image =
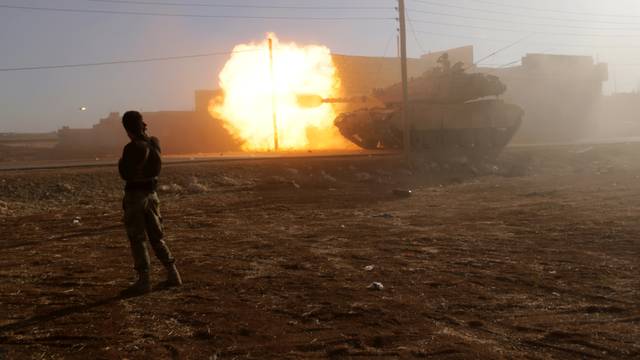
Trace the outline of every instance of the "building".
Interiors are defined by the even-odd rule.
[[[370,95],[373,89],[386,87],[401,82],[400,58],[352,56],[340,55],[333,55],[333,59],[340,82],[340,96],[351,96]],[[419,77],[425,72],[437,65],[437,60],[446,52],[452,64],[459,62],[469,65],[473,64],[473,46],[467,46],[426,54],[416,59],[408,59],[408,77]]]
[[[211,117],[208,111],[209,103],[213,98],[220,95],[220,91],[204,90],[197,90],[195,94],[195,111],[169,111],[143,112],[143,116],[151,134],[161,139],[161,146],[164,152],[174,154],[205,153],[230,151],[239,149],[238,144],[223,126],[221,121]],[[112,111],[106,118],[100,119],[98,123],[89,129],[72,129],[65,127],[58,131],[59,142],[57,148],[60,152],[75,153],[90,153],[94,156],[117,154],[128,141],[126,134],[123,130],[121,123],[121,114]]]
[[[607,96],[603,96],[595,111],[595,117],[597,126],[596,135],[605,138],[616,138],[634,136],[640,136],[640,93],[635,92],[629,93],[615,93]]]
[[[542,54],[527,54],[522,60],[522,65],[513,67],[493,69],[489,68],[480,68],[476,71],[497,75],[507,86],[507,90],[503,97],[507,101],[521,106],[525,112],[522,126],[515,138],[514,142],[537,143],[564,142],[577,140],[592,136],[596,128],[595,111],[602,97],[603,82],[608,79],[607,64],[595,64],[593,58],[586,56],[552,55]]]

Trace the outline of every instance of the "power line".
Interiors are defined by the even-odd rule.
[[[491,1],[483,0],[473,0],[477,3],[482,3],[510,8],[528,10],[542,12],[560,13],[586,16],[607,17],[635,18],[640,18],[640,16],[636,15],[620,14],[609,14],[599,13],[581,12],[564,10],[554,9],[547,9],[532,7],[517,5],[513,5]],[[413,0],[415,1],[422,2],[419,0]]]
[[[542,16],[528,13],[525,15],[519,13],[509,12],[491,9],[485,9],[451,4],[424,0],[413,0],[417,3],[442,7],[465,10],[487,13],[521,17],[526,18],[548,20],[568,22],[584,22],[605,24],[618,25],[637,25],[637,22],[625,22],[611,21],[580,19],[575,19],[560,17],[551,17],[547,15]]]
[[[567,47],[583,48],[606,49],[640,49],[640,45],[636,46],[626,46],[604,45],[605,46],[590,44],[562,43],[557,43],[553,42],[551,43],[534,41],[529,44],[534,44],[550,46]],[[450,34],[441,33],[428,31],[417,30],[416,32],[420,34],[430,35],[434,36],[443,37],[457,38],[471,40],[479,40],[493,42],[501,42],[506,43],[513,40],[503,39],[489,38],[485,37],[469,36]]]
[[[505,68],[509,66],[514,65],[521,62],[523,60],[519,59],[510,62],[499,65],[499,68]]]
[[[528,39],[535,34],[530,34],[512,43],[493,52],[477,61],[473,64],[474,66],[481,62],[490,58],[498,54],[499,53],[504,51]]]
[[[176,60],[189,59],[207,57],[229,55],[236,53],[251,52],[256,52],[262,49],[257,49],[255,50],[241,50],[237,51],[215,52],[201,54],[174,56],[150,58],[108,61],[89,63],[66,64],[54,65],[49,65],[22,67],[0,68],[0,72],[23,71],[34,70],[55,69],[72,68],[89,67],[122,64],[139,63],[154,62]]]
[[[181,3],[169,2],[151,1],[119,0],[85,0],[87,1],[101,3],[123,4],[142,5],[151,5],[187,7],[199,7],[222,8],[236,8],[259,9],[280,9],[303,10],[393,10],[393,7],[384,6],[292,6],[270,5],[257,5],[235,4],[220,4],[198,3]]]
[[[479,64],[479,66],[477,66],[477,69],[482,68],[482,73],[487,74],[492,74],[499,70],[501,70],[517,64],[521,62],[523,60],[521,59],[517,59],[519,60],[514,60],[509,62],[500,64],[501,63],[495,64]],[[491,67],[489,70],[485,69],[489,67]]]
[[[395,17],[358,17],[354,16],[338,17],[314,17],[298,16],[294,17],[290,16],[258,16],[236,15],[218,15],[196,14],[182,14],[160,13],[129,11],[107,10],[83,9],[54,8],[22,6],[6,5],[0,5],[0,8],[4,8],[24,10],[72,13],[87,13],[124,15],[147,16],[174,17],[205,18],[213,18],[222,19],[226,18],[243,19],[264,19],[287,20],[395,20]]]
[[[116,60],[87,63],[64,64],[32,66],[18,67],[0,68],[0,72],[28,71],[33,70],[44,70],[55,69],[74,68],[91,67],[111,65],[156,62],[190,59],[218,56],[230,55],[240,53],[259,52],[264,49],[253,49],[251,50],[226,51],[198,54],[174,56],[147,58],[138,59]],[[387,42],[385,46],[383,57],[387,54],[391,42],[395,34],[395,30],[394,32]],[[334,54],[336,55],[349,56],[342,54]]]
[[[488,30],[495,31],[517,33],[529,33],[532,31],[514,29],[490,27],[486,26],[466,25],[441,22],[425,20],[418,20],[414,19],[413,21],[419,23],[434,25],[439,25],[456,27],[478,29]],[[611,38],[624,37],[640,37],[640,34],[636,35],[626,34],[612,34],[590,33],[567,33],[557,32],[537,31],[534,33],[539,34],[565,36],[588,37],[607,37]]]
[[[395,37],[396,39],[397,33],[397,31],[394,31],[390,36],[387,41],[385,45],[384,53],[383,54],[383,58],[387,56],[390,45],[392,42]],[[379,71],[378,72],[379,74]]]
[[[397,32],[395,29],[394,32],[390,34],[390,35],[385,45],[384,54],[383,52],[382,58],[386,57],[390,46],[393,40],[397,36]],[[380,79],[382,75],[382,70],[381,72],[384,63],[380,62],[377,68],[377,70],[374,76],[374,84],[377,84]]]
[[[407,20],[413,36],[417,44],[421,50],[424,55],[427,52],[423,46],[419,38],[416,33],[416,31],[413,25],[413,23],[410,17],[408,16],[407,15]]]
[[[492,42],[508,42],[512,40],[500,39],[495,39],[483,37],[468,36],[442,33],[427,31],[417,30],[416,32],[420,34],[431,35],[440,37],[444,37],[457,38],[469,40],[480,40]]]
[[[412,11],[424,14],[460,18],[465,19],[486,21],[499,22],[513,24],[530,26],[555,27],[565,28],[572,29],[582,29],[600,31],[604,30],[607,31],[613,30],[622,31],[640,31],[640,28],[610,28],[594,27],[571,25],[563,25],[544,23],[530,23],[519,21],[478,17],[447,13],[414,9],[410,10]]]

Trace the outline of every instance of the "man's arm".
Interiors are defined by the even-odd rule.
[[[158,152],[161,152],[160,143],[158,138],[153,136],[151,137],[150,138],[150,142],[152,146],[156,148]]]
[[[140,175],[148,150],[144,143],[136,141],[135,142],[131,142],[124,147],[122,156],[118,165],[121,178],[126,181],[131,181]]]

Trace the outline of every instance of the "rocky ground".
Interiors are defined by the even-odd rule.
[[[0,359],[132,359],[357,358],[528,359],[640,358],[640,166],[637,162],[640,144],[509,149],[495,166],[421,164],[410,169],[394,158],[270,160],[167,166],[160,191],[168,240],[178,260],[186,284],[179,290],[157,290],[145,296],[124,299],[117,296],[133,277],[128,246],[121,224],[121,185],[113,168],[0,172]],[[153,275],[155,284],[161,282],[163,274],[156,260]],[[394,189],[413,189],[412,197],[393,193]]]

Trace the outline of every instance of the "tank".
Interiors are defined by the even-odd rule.
[[[407,112],[410,129],[411,150],[428,158],[447,161],[458,159],[473,161],[489,161],[495,159],[509,142],[520,126],[524,112],[519,106],[506,103],[497,97],[506,91],[506,86],[495,76],[478,73],[466,73],[461,63],[451,66],[446,53],[439,58],[437,67],[409,81],[409,107]],[[401,118],[402,94],[402,84],[396,84],[386,88],[374,90],[371,96],[379,101],[380,106],[341,113],[334,122],[343,136],[363,149],[403,149],[403,126]]]

